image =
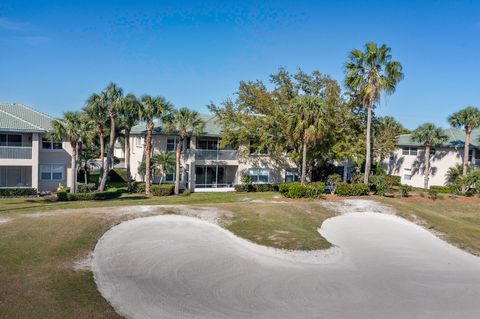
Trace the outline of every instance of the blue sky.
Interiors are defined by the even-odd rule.
[[[343,81],[343,65],[350,49],[360,47],[369,40],[391,46],[394,58],[403,64],[405,75],[395,94],[384,100],[377,110],[381,114],[394,116],[409,129],[429,120],[445,127],[447,116],[461,107],[480,104],[480,1],[362,1],[230,1],[167,2],[155,1],[15,1],[3,0],[0,4],[0,101],[25,103],[55,116],[60,116],[62,111],[81,108],[89,94],[102,90],[110,80],[116,82],[129,93],[163,95],[178,107],[187,106],[202,112],[207,112],[206,105],[211,101],[218,103],[234,94],[240,80],[265,80],[282,65],[293,72],[298,66],[308,72],[317,69],[339,81]]]

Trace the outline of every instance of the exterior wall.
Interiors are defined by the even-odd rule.
[[[65,141],[62,142],[62,149],[43,149],[41,143],[41,135],[40,138],[39,144],[38,157],[38,163],[36,171],[38,178],[38,191],[53,191],[57,189],[60,185],[70,187],[72,187],[73,177],[74,172],[71,165],[72,156],[71,155],[73,152],[72,148],[69,142]],[[40,174],[40,166],[45,164],[56,164],[63,165],[64,167],[63,179],[56,181],[42,181]]]
[[[392,175],[401,176],[401,183],[417,187],[424,187],[424,172],[423,174],[425,150],[423,147],[418,147],[417,155],[403,155],[402,148],[399,146],[390,158],[384,161],[384,165],[387,173]],[[449,168],[457,164],[461,164],[463,161],[463,148],[436,148],[435,154],[431,156],[431,169],[429,181],[429,186],[442,186],[446,184],[446,175]],[[405,169],[411,169],[412,175],[410,180],[405,179],[404,172]]]

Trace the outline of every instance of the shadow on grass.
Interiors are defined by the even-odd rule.
[[[129,196],[121,197],[114,200],[117,200],[121,201],[136,200],[149,199],[150,197],[142,195],[131,195],[133,196]]]

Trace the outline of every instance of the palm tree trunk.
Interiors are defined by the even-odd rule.
[[[150,165],[151,157],[151,153],[152,141],[151,143],[152,137],[153,123],[150,119],[147,124],[146,142],[145,153],[146,168],[145,179],[145,191],[148,196],[150,193],[150,173],[151,169]]]
[[[424,189],[428,189],[429,180],[430,166],[430,144],[427,144],[425,147],[425,154],[424,173]]]
[[[77,171],[76,166],[77,168],[77,143],[71,143],[72,149],[71,165],[72,171],[71,181],[71,185],[70,189],[72,193],[75,193],[76,191],[76,187]]]
[[[344,162],[343,180],[343,182],[347,182],[348,174],[348,163],[349,163],[348,159],[345,159]]]
[[[99,187],[99,191],[103,192],[105,189],[109,171],[110,167],[111,167],[114,149],[115,139],[116,141],[115,132],[115,128],[116,130],[115,123],[115,118],[113,117],[112,116],[110,121],[111,123],[109,141],[109,148],[107,153],[107,157],[106,166],[104,169],[102,176],[101,182]]]
[[[371,166],[371,124],[372,110],[371,106],[367,106],[367,126],[366,131],[366,160],[365,167],[364,184],[368,185]]]
[[[464,150],[463,169],[463,176],[466,176],[467,174],[468,165],[469,151],[470,137],[471,131],[469,127],[467,127],[466,130],[466,134]]]
[[[125,158],[126,170],[128,182],[128,192],[132,192],[132,180],[130,164],[130,127],[125,127]]]
[[[100,129],[99,132],[100,154],[100,158],[101,162],[99,178],[99,184],[100,184],[102,176],[103,176],[103,172],[105,168],[104,154],[105,154],[104,136],[104,132],[103,129]]]
[[[176,147],[176,160],[175,179],[175,195],[179,195],[180,187],[180,165],[181,153],[181,149],[183,141],[180,137]]]
[[[302,154],[302,166],[301,179],[301,183],[303,184],[305,183],[306,175],[306,166],[307,148],[307,144],[304,135]]]

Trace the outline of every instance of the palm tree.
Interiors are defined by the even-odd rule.
[[[99,180],[103,176],[103,172],[105,168],[105,163],[104,159],[105,153],[105,128],[108,119],[107,108],[106,94],[103,92],[99,94],[93,93],[88,99],[84,110],[91,120],[94,121],[96,130],[98,136],[100,148],[100,158],[101,162]]]
[[[368,185],[368,181],[371,165],[371,133],[372,111],[376,103],[380,102],[382,93],[391,94],[395,91],[396,86],[403,78],[402,67],[400,63],[396,61],[392,61],[392,57],[390,53],[391,49],[384,44],[379,47],[374,43],[371,42],[366,44],[363,52],[357,49],[352,50],[349,56],[349,60],[345,65],[346,73],[345,84],[352,92],[354,96],[358,97],[361,103],[367,110],[366,147],[366,163],[365,168],[364,183]]]
[[[193,134],[197,135],[202,132],[205,124],[201,118],[198,112],[190,110],[185,107],[183,107],[178,110],[174,111],[169,119],[166,124],[167,131],[173,131],[177,132],[179,138],[176,147],[176,156],[175,179],[175,194],[178,195],[180,190],[180,164],[183,141],[190,135]]]
[[[154,126],[154,118],[165,119],[171,110],[171,104],[162,97],[152,97],[148,95],[143,95],[140,101],[141,105],[140,112],[140,119],[146,121],[146,131],[145,154],[146,171],[145,174],[146,178],[145,191],[147,195],[150,194],[151,159],[152,151],[152,134]]]
[[[152,156],[151,162],[152,161],[153,168],[156,170],[160,173],[160,177],[159,184],[161,184],[163,180],[163,177],[166,172],[171,171],[175,166],[175,162],[176,164],[175,158],[171,152],[162,152],[160,153]]]
[[[469,154],[470,138],[472,130],[476,128],[480,127],[480,110],[473,106],[469,106],[451,115],[448,119],[448,121],[453,127],[458,128],[463,127],[465,130],[464,153],[462,174],[465,176],[467,175],[467,171]]]
[[[308,145],[315,141],[325,132],[324,127],[325,124],[321,98],[314,96],[306,95],[295,98],[288,116],[288,121],[287,125],[291,138],[297,140],[301,140],[302,148],[302,159],[301,184],[305,183],[306,176],[307,154]]]
[[[64,112],[62,119],[52,121],[52,130],[50,134],[53,139],[61,140],[65,138],[68,140],[72,149],[71,166],[72,172],[71,181],[71,192],[76,192],[77,169],[78,145],[82,137],[81,125],[82,119],[82,113],[69,111],[70,112]]]
[[[437,127],[432,123],[426,123],[421,125],[411,133],[411,140],[422,144],[425,146],[424,165],[424,188],[428,189],[429,176],[430,172],[430,153],[431,147],[434,147],[448,140],[448,137],[441,128]]]
[[[128,182],[128,191],[130,192],[132,189],[132,179],[130,163],[130,134],[132,127],[139,123],[138,122],[140,117],[140,111],[141,105],[140,103],[133,94],[127,94],[121,101],[119,111],[124,129],[125,158],[126,170]]]
[[[107,107],[110,123],[109,146],[107,153],[106,169],[104,169],[99,187],[99,191],[104,191],[109,171],[112,165],[113,159],[114,146],[116,139],[116,122],[118,114],[118,110],[122,99],[123,94],[123,90],[114,83],[110,83],[104,91],[106,96]]]

